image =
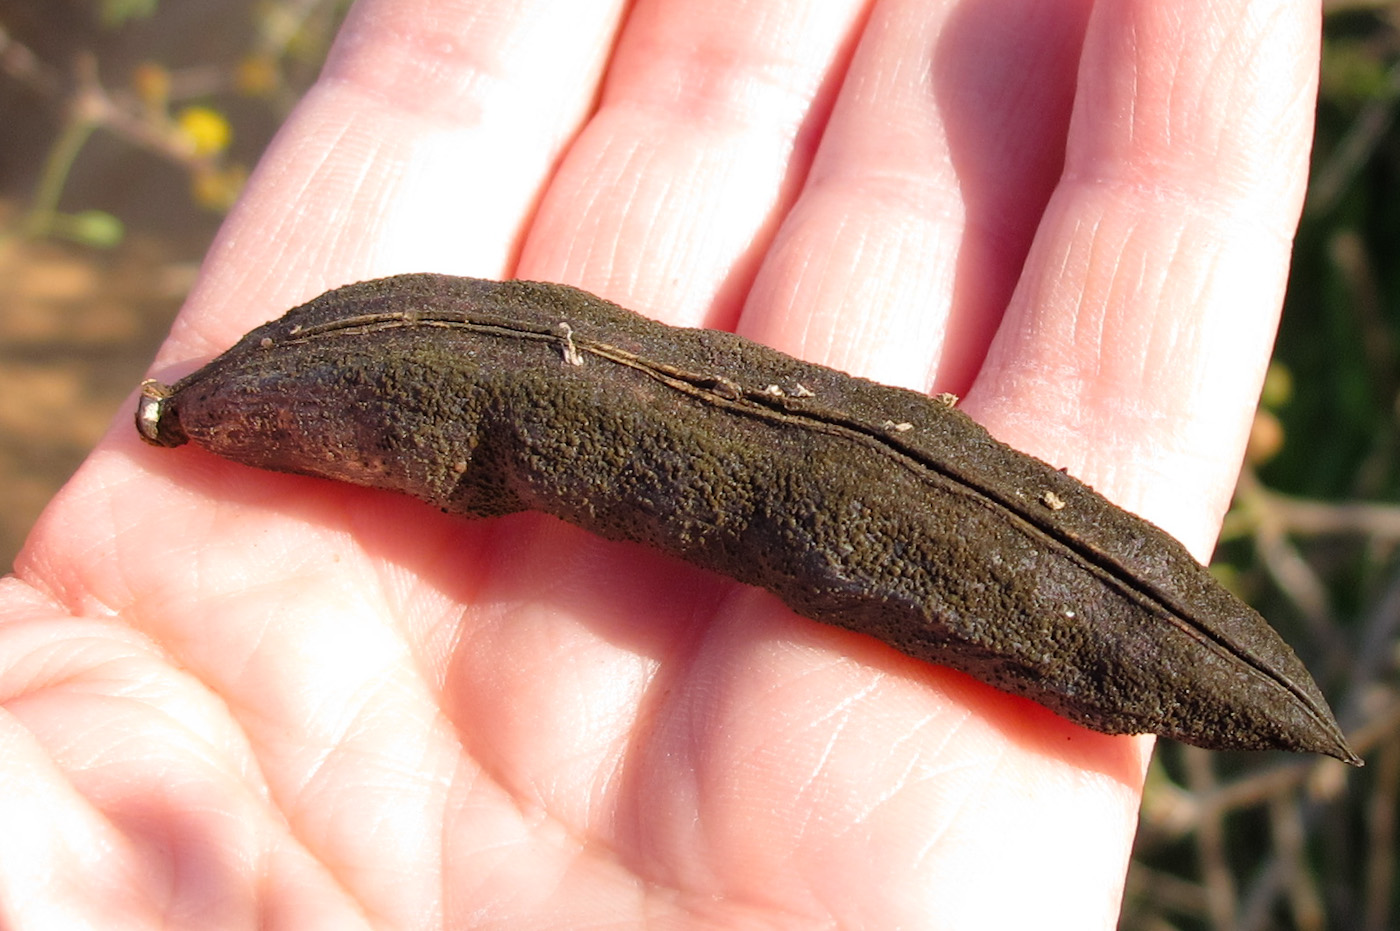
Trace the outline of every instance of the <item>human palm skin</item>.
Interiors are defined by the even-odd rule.
[[[12,928],[275,927],[1112,927],[1151,740],[1091,734],[1034,705],[792,614],[772,596],[533,514],[466,522],[388,494],[242,468],[196,451],[143,447],[126,412],[41,520],[0,593],[0,689],[5,695],[0,906]],[[1316,5],[1249,2],[696,2],[605,3],[364,0],[355,8],[321,82],[288,122],[224,229],[152,373],[167,381],[194,368],[255,324],[332,285],[409,270],[567,281],[674,324],[728,328],[805,358],[917,390],[950,391],[998,437],[1075,473],[1207,556],[1228,496],[1272,338],[1306,171],[1319,19]]]

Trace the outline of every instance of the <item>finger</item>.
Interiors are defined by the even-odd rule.
[[[1122,504],[1162,524],[1202,557],[1207,557],[1230,493],[1274,334],[1305,177],[1315,88],[1318,18],[1314,4],[1200,0],[1168,6],[1138,0],[1101,5],[1091,21],[1063,177],[1049,205],[1027,266],[967,408],[1005,439],[1068,468]]]
[[[731,327],[760,257],[805,170],[831,100],[830,75],[839,68],[864,3],[859,0],[832,2],[726,0],[716,3],[646,0],[635,5],[622,32],[597,113],[569,151],[544,200],[522,256],[520,277],[567,281],[677,324]]]
[[[503,0],[491,3],[442,4],[428,0],[366,0],[355,5],[320,79],[271,144],[206,259],[202,277],[161,359],[205,355],[223,348],[249,327],[333,285],[396,272],[428,270],[499,277],[508,271],[542,186],[560,153],[592,107],[619,11],[609,0]]]
[[[975,373],[1021,265],[1043,205],[1058,174],[1088,3],[1040,3],[1030,0],[965,3],[892,0],[874,6],[809,177],[764,266],[746,311],[743,333],[791,352],[882,381],[914,388],[963,391]]]

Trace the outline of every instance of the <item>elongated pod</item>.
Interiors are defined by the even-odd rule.
[[[450,512],[482,518],[527,509],[553,514],[609,539],[636,541],[771,592],[806,617],[870,634],[915,657],[947,665],[1106,733],[1154,732],[1206,747],[1311,750],[1357,763],[1322,696],[1297,658],[1262,618],[1219,586],[1176,540],[1043,462],[1009,448],[945,402],[805,363],[729,333],[667,327],[571,287],[407,274],[336,289],[253,331],[227,352],[170,388],[148,381],[136,416],[141,436],[160,446],[192,443],[240,463],[410,493]]]

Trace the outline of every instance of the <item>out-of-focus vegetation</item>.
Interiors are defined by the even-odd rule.
[[[1279,929],[1380,931],[1400,926],[1396,807],[1400,784],[1400,552],[1400,124],[1400,4],[1332,3],[1326,17],[1320,100],[1309,195],[1298,237],[1282,325],[1250,453],[1216,559],[1219,572],[1281,630],[1319,679],[1367,766],[1354,771],[1335,761],[1252,754],[1219,754],[1163,743],[1152,768],[1121,927],[1126,931]]]
[[[0,572],[8,568],[26,532],[45,503],[91,449],[145,370],[184,295],[221,219],[270,137],[317,74],[349,0],[0,0],[0,349]]]
[[[1250,454],[1217,557],[1217,570],[1280,628],[1321,681],[1368,766],[1358,772],[1333,761],[1275,755],[1214,753],[1163,743],[1152,768],[1122,922],[1125,931],[1286,929],[1379,931],[1400,926],[1396,793],[1400,793],[1400,557],[1400,128],[1400,7],[1392,3],[1329,3],[1312,181],[1280,336]],[[277,125],[314,78],[348,0],[0,0],[0,316],[0,489],[0,566],[8,564],[29,522],[98,436],[147,363],[224,211]]]
[[[31,93],[54,119],[54,128],[37,183],[17,220],[0,229],[0,236],[58,237],[96,248],[112,248],[122,240],[124,221],[111,211],[86,206],[66,213],[59,208],[77,160],[84,155],[94,134],[103,133],[133,150],[148,153],[184,175],[189,196],[196,203],[217,212],[227,209],[236,197],[247,174],[247,159],[257,157],[273,128],[310,83],[322,61],[348,0],[283,0],[279,2],[181,2],[187,17],[191,6],[237,12],[246,22],[246,29],[202,43],[211,55],[176,64],[158,57],[108,66],[101,50],[114,45],[140,46],[139,35],[128,45],[120,37],[143,20],[152,20],[153,53],[171,47],[153,38],[165,34],[157,0],[98,0],[66,7],[68,18],[85,16],[101,24],[92,44],[65,42],[64,14],[18,16],[0,2],[0,67],[8,80]],[[247,122],[255,142],[239,156],[229,150],[239,122]],[[40,30],[33,40],[20,34],[27,28]],[[19,30],[6,26],[12,19],[20,22]],[[202,25],[217,23],[212,15]]]

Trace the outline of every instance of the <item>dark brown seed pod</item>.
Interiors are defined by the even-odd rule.
[[[873,635],[911,656],[953,667],[1105,733],[1153,732],[1205,747],[1315,751],[1358,764],[1321,694],[1295,655],[1262,618],[1219,586],[1175,539],[1045,463],[1002,444],[948,402],[803,362],[729,333],[668,327],[569,286],[407,274],[336,289],[253,331],[227,352],[172,387],[146,382],[135,422],[143,438],[159,446],[192,443],[240,463],[406,492],[453,513],[482,518],[528,509],[550,513],[609,539],[637,541],[775,594],[806,617]]]

